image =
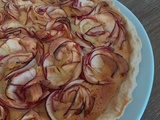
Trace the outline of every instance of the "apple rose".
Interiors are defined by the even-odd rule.
[[[31,109],[32,110],[30,110],[25,114],[23,115],[21,119],[18,120],[45,120],[42,118],[43,117],[39,115],[36,111]]]
[[[62,90],[57,90],[52,93],[51,93],[46,102],[46,106],[47,112],[51,119],[63,119],[72,117],[74,115],[80,115],[84,117],[88,115],[91,112],[94,105],[94,101],[95,101],[94,97],[92,97],[90,92],[88,88],[84,87],[82,84],[83,80],[75,80],[70,83]],[[58,116],[61,115],[58,113],[61,113],[62,116]]]
[[[35,4],[35,6],[33,3],[33,7],[29,9],[28,8],[27,14],[27,18],[25,24],[29,32],[30,32],[33,36],[36,31],[40,31],[41,29],[45,29],[45,26],[48,26],[46,25],[50,23],[47,23],[55,19],[62,17],[66,17],[67,15],[63,9],[56,5],[51,4],[39,5]]]
[[[8,116],[9,118],[9,113],[8,109],[0,105],[0,120],[9,120],[9,119]]]
[[[101,2],[94,8],[93,9],[90,13],[86,15],[80,16],[75,17],[75,23],[74,23],[76,27],[72,27],[76,30],[73,31],[79,31],[81,32],[76,32],[77,36],[83,41],[87,41],[92,43],[94,47],[101,46],[110,46],[117,45],[119,49],[122,49],[123,42],[126,40],[126,34],[125,29],[120,16],[116,13],[112,11],[108,6],[107,8],[108,4],[105,2]],[[79,37],[80,36],[82,37]]]
[[[53,40],[59,37],[64,37],[71,38],[71,34],[70,21],[65,17],[59,17],[61,18],[54,19],[48,22],[44,28],[43,28],[39,31],[35,31],[35,34],[37,38],[45,42],[48,42]]]
[[[10,55],[5,57],[1,60],[0,61],[0,72],[1,76],[0,78],[4,76],[5,76],[5,79],[8,79],[14,75],[32,67],[36,65],[36,62],[35,57],[34,59],[31,53],[18,53],[16,54]]]
[[[49,91],[43,86],[42,86],[40,82],[44,80],[44,78],[40,76],[37,76],[37,71],[33,68],[30,69],[19,74],[13,77],[9,80],[4,93],[5,93],[0,96],[0,101],[4,104],[10,107],[20,109],[25,109],[33,107],[41,102],[49,93]]]
[[[80,46],[76,43],[70,39],[64,38],[58,38],[51,43],[49,47],[49,52],[44,58],[43,67],[45,76],[47,80],[51,82],[52,85],[56,88],[64,84],[68,81],[70,81],[74,79],[78,78],[79,74],[80,75],[82,67],[82,52]]]
[[[21,37],[11,36],[12,37],[1,39],[0,38],[0,42],[2,42],[0,46],[0,56],[5,56],[11,54],[17,53],[17,52],[19,53],[28,52],[33,54],[34,56],[36,53],[36,40],[30,37],[26,36]]]
[[[108,47],[97,47],[97,48],[93,50],[89,53],[87,55],[84,60],[83,71],[85,77],[88,82],[94,84],[101,84],[112,83],[114,79],[113,78],[117,76],[120,80],[128,71],[129,67],[127,61],[120,55],[116,53],[114,53],[112,49]]]
[[[6,15],[8,18],[8,19],[4,24],[8,25],[6,24],[9,23],[16,28],[19,26],[20,28],[20,26],[22,27],[24,23],[25,25],[27,17],[27,12],[26,10],[30,8],[32,4],[33,4],[31,0],[25,0],[27,1],[21,0],[8,0],[4,1],[5,4],[4,9],[6,13]],[[15,24],[17,25],[14,25]]]
[[[36,63],[35,59],[34,59],[36,54],[37,44],[35,39],[25,36],[23,38],[19,38],[11,36],[13,37],[5,38],[1,40],[0,40],[2,43],[0,46],[0,79],[5,75],[7,79],[7,77],[12,76],[17,73],[20,72],[25,71],[23,70],[29,69],[35,65]]]
[[[0,24],[1,26],[4,21],[4,14],[0,12]]]

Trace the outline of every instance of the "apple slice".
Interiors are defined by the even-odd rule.
[[[42,5],[37,5],[35,6],[29,11],[28,16],[35,24],[36,20],[37,22],[39,21],[44,21],[46,22],[51,20],[52,19],[58,18],[61,17],[66,17],[67,15],[65,11],[60,7],[56,5],[50,4],[44,4]],[[32,16],[33,15],[35,16]],[[37,20],[38,18],[38,21]]]
[[[17,5],[13,2],[7,2],[5,5],[4,9],[5,9],[6,12],[7,10],[7,14],[12,18],[18,20],[20,16],[18,9],[16,6]]]
[[[0,105],[0,119],[3,120],[9,120],[9,113],[8,109],[3,106]]]

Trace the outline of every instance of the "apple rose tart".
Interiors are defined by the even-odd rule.
[[[139,64],[141,60],[141,42],[133,24],[125,17],[115,5],[113,0],[106,0],[102,1],[94,0],[1,0],[0,3],[0,119],[5,120],[90,120],[105,120],[115,120],[121,117],[126,107],[132,100],[132,93],[136,85],[136,78],[139,68]]]

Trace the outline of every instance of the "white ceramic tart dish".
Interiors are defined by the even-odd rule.
[[[132,93],[136,86],[136,80],[139,70],[139,64],[141,60],[141,50],[142,44],[140,39],[132,22],[121,13],[112,0],[99,1],[97,0],[36,0],[1,0],[0,3],[0,114],[0,119],[9,120],[24,120],[28,119],[49,120],[106,120],[115,120],[121,117],[126,107],[132,100]]]

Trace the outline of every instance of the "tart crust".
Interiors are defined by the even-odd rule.
[[[97,119],[98,120],[112,120],[120,118],[123,114],[127,106],[133,99],[132,95],[133,91],[137,85],[136,80],[137,74],[138,76],[139,68],[139,64],[141,61],[141,50],[142,44],[135,27],[131,21],[121,13],[120,9],[116,7],[113,1],[111,0],[105,0],[110,6],[113,9],[118,12],[126,23],[126,31],[128,32],[129,38],[129,44],[131,49],[129,63],[129,70],[124,82],[121,84],[119,89],[116,94],[112,99],[108,105],[106,109]]]

